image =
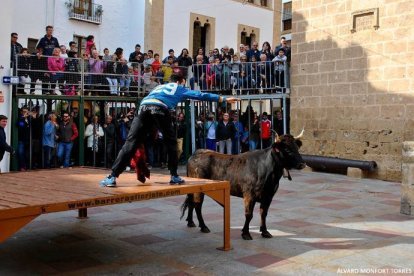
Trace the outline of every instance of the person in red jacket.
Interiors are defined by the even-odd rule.
[[[268,116],[267,112],[263,112],[262,116],[261,127],[261,133],[262,147],[263,149],[269,147],[271,144],[271,122],[268,118]]]

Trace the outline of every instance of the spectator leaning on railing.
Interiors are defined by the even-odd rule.
[[[52,87],[57,83],[56,82],[59,84],[64,82],[63,77],[64,77],[63,73],[65,69],[65,61],[64,59],[60,57],[60,48],[55,48],[51,57],[48,57],[48,69],[50,72],[50,77],[52,85],[52,86],[51,94],[55,94],[55,88]]]
[[[141,48],[140,44],[136,44],[135,49],[135,51],[130,54],[129,58],[129,62],[132,62],[143,63],[144,59],[144,56],[142,52],[141,53]]]

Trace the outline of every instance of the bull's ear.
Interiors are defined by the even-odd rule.
[[[302,146],[302,141],[300,140],[295,140],[295,142],[299,148]]]

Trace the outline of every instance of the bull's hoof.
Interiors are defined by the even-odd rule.
[[[195,223],[191,221],[192,222],[188,222],[187,225],[190,229],[191,228],[196,227]]]
[[[203,233],[210,233],[210,231],[208,227],[206,226],[202,227],[200,227],[200,231]]]
[[[265,238],[272,238],[273,236],[267,231],[263,231],[261,234],[262,237]]]
[[[245,240],[253,240],[251,235],[249,234],[251,233],[242,233],[242,238]]]

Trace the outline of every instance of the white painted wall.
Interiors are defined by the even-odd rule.
[[[173,48],[178,56],[182,48],[190,48],[189,34],[190,26],[190,14],[191,12],[208,16],[214,17],[216,20],[215,40],[217,49],[227,45],[237,50],[238,49],[237,40],[238,34],[237,32],[238,24],[242,24],[259,28],[260,34],[259,48],[261,48],[261,44],[265,41],[271,42],[273,38],[273,11],[240,3],[235,1],[211,0],[207,1],[203,0],[165,0],[164,21],[164,39],[163,52],[164,56],[168,53],[168,49]]]
[[[67,45],[73,39],[73,35],[79,35],[83,36],[94,35],[97,48],[102,52],[104,48],[109,48],[111,53],[118,47],[124,48],[125,53],[133,52],[136,43],[144,44],[144,21],[145,5],[144,0],[125,0],[121,1],[105,0],[98,0],[94,3],[101,4],[103,8],[103,16],[101,25],[97,25],[80,21],[68,19],[68,11],[63,0],[56,1],[55,20],[55,33],[58,38],[60,43]]]
[[[2,21],[11,20],[13,27],[13,31],[19,33],[19,41],[24,47],[27,46],[27,39],[30,38],[40,39],[45,33],[45,27],[48,25],[54,25],[54,36],[58,38],[60,44],[68,45],[69,42],[73,40],[73,35],[78,35],[83,36],[94,35],[97,48],[101,51],[106,47],[113,53],[117,47],[123,48],[125,53],[129,53],[133,51],[136,43],[144,45],[144,26],[145,0],[124,0],[120,1],[106,0],[96,0],[95,3],[103,5],[103,15],[102,24],[98,25],[81,21],[69,19],[68,13],[68,9],[65,5],[66,0],[15,0],[2,3],[2,10],[6,10],[10,11]]]

